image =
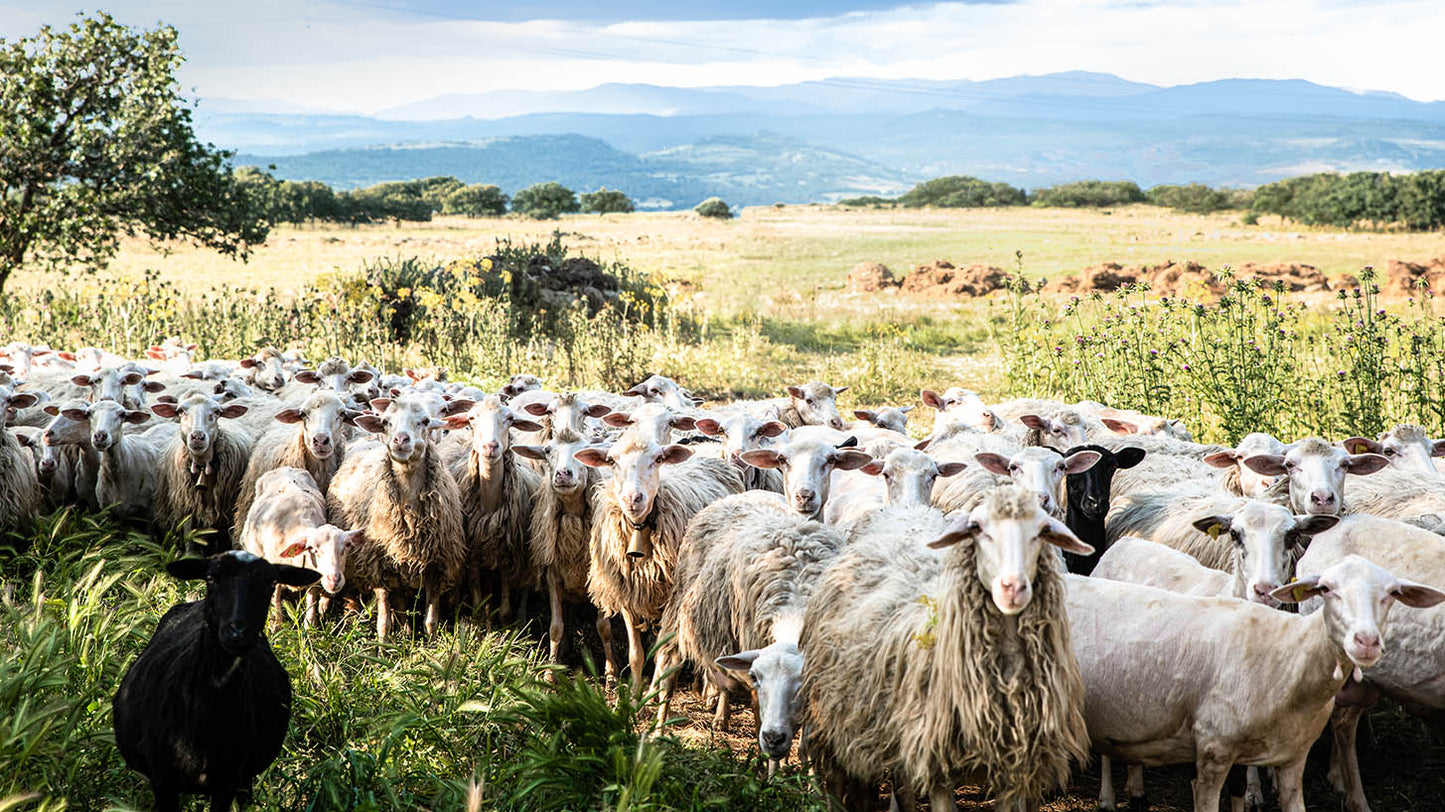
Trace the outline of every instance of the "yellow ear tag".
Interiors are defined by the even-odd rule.
[[[1308,588],[1302,585],[1295,585],[1292,591],[1292,595],[1296,603],[1302,602],[1305,598],[1308,592]]]
[[[1218,539],[1221,532],[1221,526],[1218,524],[1214,524],[1209,527],[1207,532],[1211,539]]]

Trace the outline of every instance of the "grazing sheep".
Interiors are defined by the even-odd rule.
[[[848,545],[824,575],[806,610],[800,647],[805,659],[802,690],[807,711],[809,750],[829,792],[851,810],[873,809],[875,779],[890,771],[896,786],[929,792],[933,810],[952,807],[954,786],[970,774],[981,774],[998,797],[998,809],[1030,808],[1046,790],[1065,785],[1072,765],[1087,759],[1088,737],[1083,718],[1084,690],[1072,652],[1061,574],[1046,543],[1081,554],[1091,553],[1061,522],[1042,511],[1035,494],[1014,484],[992,490],[980,506],[945,529],[941,515],[929,521],[871,521],[850,535]]]
[[[1350,671],[1375,665],[1383,651],[1381,632],[1392,602],[1423,608],[1445,601],[1445,593],[1400,579],[1359,556],[1348,556],[1325,570],[1275,590],[1274,599],[1291,603],[1326,594],[1324,610],[1313,616],[1297,615],[1230,598],[1188,596],[1119,581],[1068,575],[1067,610],[1085,690],[1085,713],[1093,748],[1102,755],[1148,766],[1192,761],[1197,771],[1193,784],[1195,812],[1215,812],[1228,770],[1235,764],[1277,767],[1282,812],[1305,812],[1301,780],[1308,751],[1321,732]],[[1169,690],[1159,690],[1160,663],[1189,664],[1170,672]]]
[[[186,558],[167,564],[167,571],[178,580],[206,580],[204,599],[175,605],[162,617],[149,643],[125,673],[112,702],[114,739],[127,766],[148,777],[159,812],[180,810],[180,793],[208,793],[213,812],[229,811],[236,795],[249,796],[253,781],[279,756],[289,724],[292,693],[289,677],[269,646],[264,629],[269,597],[277,584],[299,587],[315,582],[319,574],[307,569],[270,563],[243,551],[229,551],[208,559]]]
[[[348,451],[345,461],[334,476],[327,494],[328,517],[333,525],[362,530],[367,542],[349,554],[345,577],[360,589],[375,591],[378,638],[387,639],[393,627],[390,600],[393,589],[421,589],[426,606],[424,629],[428,635],[435,633],[440,620],[440,601],[455,585],[466,560],[467,548],[462,526],[461,497],[456,483],[428,434],[445,424],[431,417],[424,406],[405,396],[389,403],[382,414],[367,414],[356,418],[356,424],[368,432],[385,435],[386,443],[368,442]]]
[[[578,461],[574,455],[589,445],[569,428],[560,429],[544,447],[519,445],[513,447],[513,454],[544,464],[544,469],[532,513],[529,537],[531,562],[544,575],[548,588],[550,609],[549,652],[552,662],[556,662],[565,630],[563,603],[588,602],[589,548],[596,485],[601,476],[599,471]],[[601,639],[610,641],[611,625],[609,616],[599,614],[597,626]]]
[[[345,457],[344,431],[346,425],[356,419],[358,413],[347,409],[335,392],[317,391],[299,405],[289,406],[276,413],[272,427],[264,432],[256,442],[243,476],[236,501],[234,526],[241,527],[257,493],[257,484],[262,476],[271,470],[282,467],[300,468],[308,472],[323,495]]]
[[[761,418],[747,412],[741,412],[720,418],[703,418],[695,421],[695,428],[705,435],[722,439],[722,456],[736,466],[742,475],[746,490],[763,490],[781,494],[783,490],[782,472],[775,468],[761,468],[744,463],[741,455],[745,452],[770,447],[776,439],[784,435],[788,430],[784,424],[768,416]]]
[[[611,469],[613,475],[598,486],[593,513],[588,590],[592,602],[604,616],[622,614],[628,630],[630,676],[634,689],[640,688],[645,654],[641,636],[641,624],[659,621],[672,590],[678,547],[691,519],[710,503],[743,489],[741,480],[733,466],[716,458],[689,459],[694,452],[682,445],[662,446],[629,430],[612,446],[581,448],[574,457],[587,466]],[[604,637],[607,677],[614,680],[618,672],[608,636]]]
[[[255,482],[248,512],[240,523],[242,549],[276,564],[289,564],[315,570],[320,576],[319,582],[306,588],[305,626],[314,626],[324,609],[321,605],[323,589],[327,596],[335,596],[345,585],[346,552],[361,543],[363,534],[360,530],[347,531],[327,523],[325,498],[310,473],[301,468],[284,466],[270,469]],[[280,622],[283,594],[288,588],[278,583],[273,597],[274,621]]]
[[[150,408],[153,413],[164,418],[179,417],[179,430],[168,439],[160,459],[160,474],[155,493],[155,519],[163,532],[188,520],[193,528],[214,528],[221,534],[217,542],[223,550],[229,547],[236,501],[254,442],[248,433],[227,427],[223,421],[231,421],[246,413],[248,407],[233,402],[224,405],[205,395],[191,395],[177,403],[157,403]]]
[[[12,530],[38,513],[43,497],[40,486],[35,461],[28,448],[21,446],[15,435],[5,428],[9,410],[27,408],[36,402],[37,394],[25,392],[17,393],[6,387],[0,387],[0,531]]]
[[[1343,493],[1346,473],[1361,476],[1375,473],[1388,465],[1389,461],[1386,457],[1374,454],[1353,455],[1317,437],[1309,437],[1292,445],[1284,455],[1259,454],[1244,458],[1243,463],[1257,474],[1280,478],[1272,487],[1287,488],[1290,507],[1295,513],[1338,515],[1343,507]]]
[[[1107,518],[1110,511],[1112,482],[1117,472],[1134,468],[1147,458],[1147,451],[1133,446],[1121,447],[1116,452],[1098,444],[1069,448],[1068,457],[1080,451],[1092,451],[1099,454],[1099,461],[1083,472],[1067,474],[1065,482],[1065,524],[1084,543],[1094,548],[1095,552],[1087,557],[1068,553],[1064,556],[1069,572],[1088,575],[1108,546],[1107,531]]]
[[[529,588],[535,581],[528,542],[531,526],[531,514],[539,486],[539,474],[512,455],[512,431],[539,432],[542,425],[519,417],[496,396],[489,396],[465,414],[448,417],[447,426],[452,429],[471,428],[471,446],[447,452],[447,463],[461,497],[462,528],[469,550],[469,578],[473,607],[481,607],[484,570],[494,572],[499,579],[502,617],[509,620],[512,614],[511,591]]]
[[[677,636],[658,658],[658,673],[666,672],[677,656],[703,667],[708,678],[719,690],[716,724],[726,728],[730,690],[735,686],[726,671],[746,671],[757,693],[759,747],[770,760],[770,770],[790,752],[799,712],[798,688],[804,661],[797,648],[804,610],[824,570],[843,547],[845,539],[837,529],[794,515],[769,494],[750,492],[723,498],[699,512],[690,524],[678,552],[675,589],[663,615],[661,630]],[[667,679],[660,718],[666,718],[674,680]]]

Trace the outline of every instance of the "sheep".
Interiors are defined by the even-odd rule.
[[[1277,482],[1276,486],[1287,488],[1291,510],[1297,513],[1338,515],[1343,507],[1343,492],[1346,473],[1361,476],[1375,473],[1389,464],[1388,458],[1374,454],[1353,455],[1317,437],[1309,437],[1294,444],[1284,455],[1258,454],[1244,458],[1243,463],[1257,474],[1282,478],[1284,483]]]
[[[507,401],[529,391],[540,390],[542,386],[540,381],[536,376],[528,374],[518,374],[511,376],[507,384],[502,387],[499,393],[502,398]]]
[[[533,566],[544,574],[549,594],[550,617],[549,630],[549,656],[556,663],[565,630],[564,602],[588,602],[589,545],[593,512],[593,495],[601,472],[580,462],[573,456],[589,444],[569,428],[562,427],[545,446],[514,445],[513,454],[544,464],[544,475],[539,485],[529,527],[529,551]],[[598,615],[598,630],[603,639],[610,638],[610,617]]]
[[[1131,435],[1161,436],[1184,441],[1193,441],[1193,436],[1181,420],[1145,414],[1131,409],[1114,409],[1092,401],[1082,401],[1074,407],[1085,415],[1099,420],[1103,426],[1116,434]]]
[[[628,630],[631,679],[634,689],[640,689],[645,652],[641,640],[641,623],[659,621],[672,588],[677,551],[689,522],[701,509],[727,495],[742,492],[742,482],[733,466],[719,459],[703,458],[691,460],[692,450],[679,444],[660,446],[650,438],[628,431],[611,446],[582,448],[573,456],[587,466],[611,469],[612,477],[598,485],[593,513],[588,586],[589,597],[603,616],[622,615]],[[603,638],[607,678],[614,681],[618,673],[608,632]]]
[[[221,402],[225,403],[238,399],[250,399],[256,397],[256,392],[241,380],[236,378],[229,377],[216,381],[210,392]]]
[[[1324,611],[1305,617],[1230,598],[1189,596],[1124,582],[1068,575],[1068,619],[1085,688],[1085,713],[1094,750],[1102,755],[1148,766],[1193,761],[1195,812],[1214,812],[1229,767],[1235,764],[1277,766],[1280,803],[1283,812],[1304,812],[1301,779],[1307,753],[1329,718],[1337,692],[1346,684],[1347,672],[1376,664],[1382,652],[1380,632],[1392,602],[1423,608],[1445,601],[1445,592],[1405,581],[1358,556],[1348,556],[1325,570],[1273,591],[1275,600],[1294,603],[1328,592]],[[1188,667],[1172,670],[1169,691],[1158,690],[1160,663],[1189,663]]]
[[[288,406],[276,414],[271,428],[263,433],[256,442],[241,480],[236,501],[234,527],[242,527],[257,491],[257,483],[266,472],[279,467],[291,467],[305,469],[323,494],[328,489],[332,478],[345,458],[344,430],[347,424],[353,422],[359,414],[345,408],[340,398],[333,392],[317,391],[299,405]]]
[[[559,394],[545,402],[532,402],[518,408],[531,416],[543,418],[543,429],[538,438],[538,442],[547,442],[557,430],[566,429],[580,436],[590,435],[589,419],[594,420],[601,418],[613,411],[613,407],[596,401],[594,397],[583,393],[572,392]]]
[[[691,521],[678,552],[675,589],[663,615],[662,633],[677,635],[658,658],[657,671],[664,674],[677,656],[704,667],[709,680],[720,690],[715,723],[722,729],[727,725],[729,694],[733,681],[723,671],[745,671],[757,693],[759,749],[770,759],[770,773],[790,752],[798,715],[798,687],[804,662],[797,647],[805,607],[822,573],[844,546],[844,536],[835,528],[801,518],[767,495],[752,492],[726,497],[706,507]],[[666,680],[660,718],[665,718],[674,680]]]
[[[1380,517],[1405,521],[1421,517],[1430,517],[1445,514],[1445,477],[1413,471],[1404,471],[1392,466],[1388,466],[1370,477],[1346,479],[1344,491],[1344,512],[1349,514],[1364,513]]]
[[[836,388],[822,382],[811,382],[798,386],[787,386],[788,400],[779,411],[778,419],[791,428],[795,428],[806,425],[825,426],[842,431],[847,427],[837,409],[836,400],[838,395],[846,391],[849,387]]]
[[[323,612],[322,593],[334,597],[345,585],[346,554],[364,539],[360,530],[347,531],[327,523],[325,498],[309,471],[298,467],[281,466],[269,470],[253,484],[249,510],[238,524],[241,529],[241,548],[273,563],[302,566],[319,572],[319,581],[306,589],[304,625],[314,626]],[[273,596],[274,622],[280,622],[285,586],[278,583]]]
[[[1262,433],[1252,433],[1245,436],[1234,449],[1227,449],[1213,453],[1203,458],[1206,463],[1217,468],[1227,469],[1227,474],[1221,486],[1233,493],[1252,498],[1264,498],[1275,481],[1274,477],[1257,473],[1242,462],[1249,457],[1262,454],[1284,456],[1290,449],[1284,443],[1270,435]]]
[[[644,402],[661,404],[676,412],[682,413],[701,404],[701,400],[693,397],[674,381],[661,375],[651,375],[641,382],[620,394],[642,398]]]
[[[1071,649],[1061,572],[1044,550],[1046,543],[1080,554],[1092,553],[1058,520],[1043,512],[1034,493],[1011,483],[995,489],[972,512],[943,529],[943,516],[907,523],[877,513],[864,534],[851,533],[847,547],[825,573],[806,609],[800,645],[805,661],[802,684],[810,752],[827,789],[849,809],[872,809],[874,780],[889,770],[897,787],[929,791],[932,809],[951,809],[955,783],[967,774],[982,774],[998,797],[998,809],[1032,807],[1044,791],[1066,784],[1072,764],[1086,760],[1089,740],[1083,717],[1084,689]]]
[[[1445,670],[1445,657],[1439,642],[1445,635],[1445,608],[1428,611],[1404,613],[1392,619],[1387,649],[1376,665],[1365,672],[1363,686],[1353,680],[1337,700],[1331,723],[1334,744],[1328,775],[1331,784],[1345,796],[1345,808],[1353,812],[1369,812],[1360,777],[1355,745],[1356,727],[1363,712],[1382,692],[1413,712],[1423,715],[1438,732],[1440,712],[1445,709],[1445,684],[1439,677]],[[1350,557],[1360,555],[1400,576],[1433,584],[1445,584],[1445,540],[1434,534],[1396,521],[1370,516],[1347,516],[1333,529],[1316,536],[1296,566],[1300,581],[1322,576],[1329,568]],[[1313,600],[1300,607],[1302,612],[1318,611]],[[1323,607],[1328,610],[1332,602],[1327,596]]]
[[[1018,420],[1026,429],[1023,445],[1051,447],[1061,451],[1071,447],[1087,444],[1091,436],[1101,435],[1102,424],[1085,417],[1075,410],[1067,408],[1048,415],[1024,414]]]
[[[867,424],[906,435],[907,429],[908,415],[916,406],[910,405],[901,408],[887,407],[877,410],[853,410],[854,417]]]
[[[158,811],[180,810],[180,793],[204,793],[210,796],[212,810],[229,810],[236,795],[249,795],[252,783],[279,755],[289,724],[292,695],[289,676],[276,658],[264,634],[267,600],[276,584],[300,587],[314,582],[319,575],[312,570],[267,562],[243,551],[229,551],[208,559],[186,558],[168,563],[166,571],[179,580],[206,580],[205,598],[175,605],[163,616],[145,649],[127,669],[112,702],[114,740],[127,766],[149,779]]]
[[[274,347],[265,347],[252,356],[241,360],[238,365],[244,372],[244,382],[253,387],[272,393],[279,393],[287,386],[288,378],[281,352]]]
[[[668,406],[658,403],[648,402],[629,411],[612,411],[601,418],[603,423],[614,428],[627,429],[640,433],[650,438],[659,445],[665,445],[673,441],[674,432],[683,431],[693,431],[696,427],[696,419],[692,416],[683,414]]]
[[[454,586],[466,560],[467,548],[462,526],[461,498],[457,484],[427,433],[445,425],[407,395],[388,404],[382,414],[366,414],[356,418],[356,424],[371,434],[385,434],[386,443],[368,442],[348,450],[345,460],[334,476],[327,494],[327,519],[336,526],[362,530],[367,542],[348,555],[345,577],[360,589],[372,590],[376,596],[378,637],[385,641],[393,627],[390,599],[393,589],[421,588],[426,607],[423,625],[427,635],[434,634],[440,621],[440,601]]]
[[[1389,458],[1391,469],[1416,472],[1438,477],[1441,473],[1434,460],[1445,456],[1445,440],[1433,440],[1427,430],[1419,426],[1410,424],[1400,424],[1381,434],[1378,440],[1359,437],[1351,437],[1340,444],[1352,454],[1375,453]]]
[[[340,395],[348,394],[351,384],[365,383],[372,380],[373,373],[364,369],[354,368],[344,358],[332,356],[320,363],[315,370],[299,370],[292,375],[292,380],[277,393],[284,400],[293,400],[304,394],[309,394],[317,388],[330,390]]]
[[[814,439],[804,434],[800,439],[791,437],[785,445],[742,452],[740,458],[753,467],[782,470],[784,499],[793,510],[805,517],[821,520],[823,511],[829,497],[833,470],[857,470],[873,460],[870,456],[849,446],[856,445],[856,440],[832,441],[825,439]]]
[[[936,410],[934,429],[932,433],[935,442],[942,438],[942,429],[951,425],[961,425],[980,432],[991,433],[1005,429],[1004,421],[973,391],[953,387],[940,394],[931,390],[921,390],[920,398],[924,404]]]
[[[152,360],[160,362],[160,371],[173,376],[181,376],[192,368],[194,361],[194,356],[199,344],[183,342],[179,337],[173,337],[158,345],[151,345],[146,351],[146,356]]]
[[[113,401],[104,400],[84,407],[68,407],[61,414],[69,420],[86,423],[90,430],[90,446],[100,455],[95,496],[97,503],[103,507],[113,507],[119,515],[131,518],[143,518],[149,515],[158,485],[162,454],[178,430],[174,424],[164,423],[143,432],[137,427],[150,419],[152,413],[140,410],[130,410]]]
[[[788,430],[784,424],[768,416],[760,418],[746,411],[720,418],[709,417],[695,420],[695,428],[707,436],[722,439],[722,455],[740,470],[746,490],[763,490],[778,493],[783,493],[783,479],[781,471],[775,468],[760,468],[743,462],[741,455],[747,451],[768,447]]]
[[[34,459],[27,447],[22,447],[14,434],[6,429],[7,417],[10,410],[31,407],[37,400],[36,394],[27,392],[16,393],[7,387],[0,387],[0,531],[12,530],[38,513],[43,498]]]
[[[837,525],[850,525],[867,513],[887,505],[898,504],[930,505],[935,484],[938,479],[956,476],[966,470],[966,462],[938,462],[926,454],[911,448],[898,448],[890,451],[881,459],[874,458],[855,472],[841,472],[835,475],[834,491],[824,506],[824,522]]]
[[[48,346],[34,346],[21,342],[12,342],[0,348],[0,357],[6,358],[6,365],[10,367],[8,373],[18,380],[24,380],[30,377],[33,369],[37,364],[37,360],[49,355],[53,352]]]
[[[254,442],[249,434],[224,425],[246,413],[247,407],[234,402],[221,404],[206,395],[191,395],[177,403],[156,403],[150,408],[153,413],[164,418],[179,418],[179,430],[171,436],[161,452],[159,480],[155,491],[155,519],[164,531],[188,521],[193,528],[215,528],[221,536],[214,542],[228,548],[235,511],[235,504]]]
[[[61,404],[50,404],[44,409],[51,418],[39,437],[45,450],[38,465],[41,474],[51,476],[50,494],[60,503],[75,503],[93,510],[100,509],[96,489],[100,464],[100,454],[91,446],[89,424],[85,421],[72,420],[62,414],[65,409],[79,409],[88,411],[89,401],[74,398]]]
[[[1066,458],[1059,451],[1044,447],[1027,447],[1008,456],[992,452],[980,452],[973,456],[982,473],[1007,478],[1032,490],[1045,511],[1062,519],[1063,513],[1058,494],[1067,475],[1087,471],[1102,457],[1099,453],[1086,450],[1077,452]],[[972,509],[992,485],[985,477],[952,478],[933,493],[933,503],[946,512]],[[944,449],[933,456],[943,459],[951,459],[952,451]]]
[[[471,426],[471,447],[448,452],[446,460],[462,499],[463,534],[469,548],[469,578],[474,608],[482,604],[483,570],[497,572],[501,590],[500,612],[503,619],[510,619],[512,589],[530,587],[536,579],[531,565],[528,542],[532,510],[539,486],[539,475],[529,466],[512,455],[512,431],[541,432],[542,425],[520,417],[495,396],[489,396],[465,414],[448,417],[447,428],[458,429]]]
[[[1082,557],[1066,552],[1065,561],[1069,571],[1086,575],[1090,573],[1107,547],[1107,519],[1111,506],[1111,492],[1112,482],[1117,472],[1134,468],[1147,458],[1146,450],[1133,446],[1127,446],[1114,451],[1099,445],[1072,447],[1067,451],[1070,456],[1080,451],[1092,451],[1099,454],[1099,460],[1085,471],[1067,474],[1065,482],[1065,523],[1081,541],[1095,549],[1094,555]]]

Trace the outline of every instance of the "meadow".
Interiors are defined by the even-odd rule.
[[[1445,235],[1338,231],[1237,223],[1237,215],[1182,216],[1143,205],[1114,211],[1024,210],[904,211],[793,207],[750,209],[729,223],[670,213],[573,217],[551,222],[446,219],[408,226],[278,228],[245,266],[176,245],[166,253],[133,241],[101,276],[23,277],[0,307],[0,324],[11,338],[64,346],[96,345],[129,355],[172,333],[200,342],[203,356],[237,356],[263,344],[299,344],[314,358],[337,352],[384,366],[439,364],[489,387],[523,370],[561,386],[625,388],[650,372],[666,373],[710,400],[775,394],[783,385],[815,379],[851,386],[842,407],[913,403],[920,387],[970,386],[991,398],[1028,394],[1092,399],[1183,417],[1204,440],[1228,441],[1257,426],[1291,437],[1315,431],[1339,438],[1407,419],[1445,430],[1445,325],[1431,295],[1387,303],[1374,297],[1368,273],[1360,290],[1327,297],[1289,296],[1236,280],[1219,302],[1162,301],[1138,290],[1072,300],[1014,290],[983,301],[941,302],[847,293],[842,278],[860,260],[880,261],[899,273],[931,259],[995,264],[1036,280],[1109,260],[1132,263],[1192,259],[1217,268],[1251,262],[1307,261],[1331,275],[1445,254]],[[795,768],[768,782],[742,713],[727,736],[709,731],[703,710],[658,729],[638,697],[603,690],[581,662],[555,686],[544,681],[539,626],[488,631],[484,623],[460,620],[435,639],[375,643],[363,622],[303,634],[292,616],[272,638],[298,692],[287,750],[257,786],[256,809],[430,809],[824,809],[824,803]],[[160,570],[184,543],[173,534],[157,539],[105,517],[62,510],[0,542],[0,810],[146,808],[149,796],[140,777],[125,770],[109,738],[109,693],[168,605],[194,595]],[[1383,707],[1372,712],[1380,751],[1407,756],[1362,760],[1377,811],[1445,807],[1442,754],[1419,723]],[[604,307],[547,308],[516,285],[515,265],[480,260],[500,251],[513,262],[535,253],[592,257],[621,274],[626,295]],[[1188,769],[1154,775],[1156,810],[1187,806]],[[1092,809],[1093,769],[1047,810]],[[1319,773],[1305,787],[1313,810],[1336,803]],[[989,809],[985,795],[970,789],[965,809]],[[931,417],[920,407],[913,431],[925,432]]]

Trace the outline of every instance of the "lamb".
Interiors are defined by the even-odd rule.
[[[431,636],[439,625],[441,599],[454,587],[466,560],[467,548],[462,526],[461,496],[457,484],[427,433],[444,425],[428,414],[425,407],[405,396],[389,403],[382,414],[365,414],[355,419],[358,426],[373,434],[386,434],[386,443],[367,442],[348,452],[327,493],[327,518],[336,526],[362,530],[367,542],[347,556],[346,578],[360,589],[372,590],[376,596],[378,637],[385,641],[393,627],[390,600],[393,590],[402,588],[421,589],[426,606],[424,631]]]
[[[14,529],[38,513],[43,498],[34,459],[27,448],[21,446],[14,434],[5,428],[10,409],[22,409],[34,405],[37,399],[35,393],[23,392],[17,393],[6,387],[0,387],[0,532]]]
[[[734,682],[723,671],[746,672],[757,692],[759,746],[770,761],[770,773],[790,752],[798,718],[798,687],[804,662],[797,645],[805,608],[823,572],[844,546],[844,536],[836,529],[793,514],[775,500],[758,493],[743,493],[719,500],[698,513],[689,526],[678,552],[676,587],[664,613],[661,629],[677,636],[658,659],[657,671],[664,674],[677,656],[705,667],[708,679],[720,690],[716,719],[720,728],[727,725],[729,694]],[[660,718],[665,718],[674,680],[667,679]]]
[[[353,423],[360,414],[345,408],[338,396],[330,391],[317,391],[299,405],[289,406],[276,414],[272,428],[262,434],[255,444],[239,486],[233,526],[240,527],[244,524],[261,477],[269,471],[281,467],[292,467],[306,470],[322,493],[328,489],[332,478],[345,458],[344,432],[346,424]]]
[[[230,428],[222,421],[231,421],[246,413],[247,407],[233,402],[224,405],[205,395],[189,395],[178,403],[157,403],[150,408],[153,413],[164,418],[179,417],[179,430],[171,436],[162,451],[159,477],[155,494],[155,518],[163,532],[188,521],[192,528],[215,528],[221,536],[214,543],[229,548],[236,501],[255,440],[247,433]]]
[[[1092,555],[1083,557],[1066,552],[1065,559],[1068,571],[1088,575],[1108,546],[1107,533],[1107,519],[1111,506],[1111,488],[1116,472],[1133,468],[1147,458],[1147,451],[1134,446],[1127,446],[1114,451],[1099,445],[1072,447],[1068,452],[1070,456],[1080,451],[1092,451],[1099,454],[1099,461],[1083,472],[1067,474],[1065,482],[1065,524],[1082,541],[1096,550]]]
[[[249,795],[253,781],[280,753],[289,723],[292,692],[289,677],[273,653],[264,635],[267,601],[275,584],[302,587],[315,581],[319,574],[307,569],[267,562],[243,551],[230,551],[207,559],[185,558],[168,564],[167,571],[178,580],[206,580],[206,594],[203,600],[177,604],[163,616],[146,648],[127,669],[112,703],[115,742],[127,766],[148,777],[160,812],[180,810],[180,793],[204,793],[210,796],[212,810],[229,810],[236,795]]]
[[[955,784],[968,774],[982,774],[997,796],[1000,810],[1033,807],[1044,791],[1066,784],[1072,765],[1087,759],[1083,685],[1071,650],[1069,626],[1063,612],[1063,577],[1045,550],[1046,543],[1081,554],[1091,553],[1060,521],[1043,512],[1034,493],[1011,483],[992,490],[978,507],[945,529],[940,513],[922,521],[870,521],[864,534],[855,532],[814,593],[805,613],[800,649],[806,658],[801,689],[807,711],[808,748],[829,792],[852,810],[872,809],[874,781],[889,770],[897,787],[929,791],[932,809],[951,809]]]
[[[533,432],[542,430],[542,425],[518,416],[496,396],[489,396],[465,414],[448,417],[447,426],[453,430],[471,426],[471,447],[448,452],[447,463],[462,498],[463,534],[469,548],[470,584],[474,608],[481,606],[484,569],[498,574],[501,591],[500,613],[504,619],[511,619],[511,590],[526,588],[537,580],[531,564],[528,540],[531,524],[531,513],[539,487],[539,477],[530,466],[516,459],[512,453],[512,430]]]
[[[740,470],[746,490],[763,490],[778,493],[783,493],[783,480],[781,471],[775,468],[759,468],[743,462],[741,455],[745,452],[768,447],[787,432],[787,426],[774,419],[760,418],[748,412],[741,412],[719,419],[710,417],[695,420],[695,428],[707,436],[722,439],[722,455]]]
[[[911,448],[898,448],[890,451],[881,459],[873,459],[855,472],[843,472],[836,475],[835,492],[824,505],[824,522],[836,525],[850,525],[867,513],[887,505],[900,504],[930,505],[937,479],[957,476],[966,469],[966,462],[938,462],[926,454]]]
[[[800,439],[790,438],[786,445],[743,452],[739,457],[753,467],[782,470],[784,499],[793,510],[805,517],[820,520],[829,495],[833,470],[857,470],[873,460],[870,456],[849,446],[856,445],[856,439],[838,442],[804,436]]]
[[[312,475],[302,468],[283,466],[270,469],[254,483],[250,508],[241,521],[241,548],[272,563],[306,567],[319,573],[319,582],[307,587],[304,625],[313,627],[325,610],[321,604],[323,591],[333,597],[345,586],[346,553],[363,541],[360,530],[347,531],[327,523],[325,498]],[[278,583],[273,596],[274,622],[280,622],[285,586]]]
[[[908,415],[916,406],[910,405],[901,408],[887,407],[877,410],[855,410],[853,413],[856,418],[864,423],[901,434],[906,435],[907,429]]]
[[[113,507],[119,515],[136,519],[148,517],[155,499],[163,453],[179,430],[174,424],[164,423],[143,432],[136,426],[150,420],[151,413],[139,410],[129,410],[115,402],[106,400],[91,404],[86,408],[68,408],[61,413],[70,420],[87,423],[91,432],[90,445],[100,456],[96,485],[96,501],[103,507]]]
[[[1334,744],[1328,776],[1332,785],[1345,796],[1345,808],[1353,812],[1369,812],[1370,807],[1364,795],[1355,747],[1356,728],[1362,714],[1381,692],[1427,718],[1433,728],[1439,730],[1440,714],[1445,708],[1445,684],[1439,677],[1445,670],[1445,654],[1439,643],[1445,635],[1445,608],[1428,611],[1403,613],[1392,620],[1387,649],[1376,666],[1364,672],[1364,685],[1352,681],[1337,700],[1331,723]],[[1334,529],[1317,535],[1296,567],[1302,583],[1316,577],[1325,582],[1324,572],[1350,557],[1362,556],[1398,575],[1434,584],[1445,584],[1445,540],[1430,532],[1388,519],[1358,515],[1345,517]],[[1323,606],[1326,612],[1339,600],[1327,595]],[[1303,612],[1318,611],[1313,600],[1300,607]]]
[[[1229,598],[1188,596],[1124,582],[1068,575],[1067,608],[1086,695],[1085,712],[1094,749],[1103,755],[1145,765],[1195,762],[1194,803],[1195,812],[1214,812],[1229,767],[1240,764],[1278,767],[1280,802],[1283,812],[1304,812],[1301,779],[1308,750],[1323,728],[1349,670],[1373,666],[1382,654],[1381,631],[1392,602],[1423,608],[1445,601],[1445,592],[1402,580],[1359,556],[1348,556],[1325,570],[1273,591],[1274,599],[1289,603],[1328,593],[1324,611],[1304,617]],[[1190,664],[1172,672],[1170,691],[1158,691],[1159,662]]]
[[[539,485],[529,528],[529,550],[533,567],[544,574],[548,589],[550,610],[549,653],[552,662],[557,662],[565,627],[563,603],[588,602],[589,544],[593,511],[593,497],[601,472],[580,462],[573,456],[589,444],[569,429],[563,426],[544,447],[521,445],[513,446],[513,454],[544,464],[544,475]],[[597,625],[601,639],[610,640],[611,626],[609,616],[599,615]]]
[[[1389,464],[1388,458],[1374,454],[1353,455],[1317,437],[1310,437],[1295,443],[1284,455],[1258,454],[1245,458],[1244,464],[1257,474],[1283,478],[1283,484],[1277,481],[1274,487],[1287,487],[1290,507],[1296,513],[1339,515],[1343,506],[1343,492],[1346,473],[1361,476],[1375,473]]]
[[[628,629],[631,678],[634,689],[640,688],[645,654],[641,637],[641,623],[659,621],[672,588],[678,549],[689,522],[703,508],[729,494],[742,492],[742,482],[733,466],[719,459],[703,458],[691,460],[692,450],[682,445],[661,446],[651,439],[629,431],[611,446],[584,448],[575,453],[575,459],[591,467],[611,469],[613,476],[599,484],[593,513],[588,590],[591,600],[605,617],[621,613]],[[603,638],[607,678],[615,680],[618,672],[608,634]]]

